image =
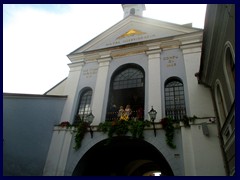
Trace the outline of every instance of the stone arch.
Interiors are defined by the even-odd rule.
[[[173,172],[170,166],[164,156],[151,144],[143,140],[138,139],[134,139],[125,135],[124,137],[114,137],[109,143],[108,139],[103,140],[97,143],[86,152],[79,161],[73,172],[72,176],[109,176],[113,175],[120,176],[142,176],[148,172],[152,172],[157,171],[166,176],[174,176]]]

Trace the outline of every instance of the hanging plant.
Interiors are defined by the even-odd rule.
[[[117,123],[113,126],[112,126],[114,129],[114,133],[115,131],[116,135],[121,136],[125,136],[129,130],[128,127],[128,123],[129,125],[128,121],[124,120],[120,120],[122,121],[117,121]]]
[[[132,135],[133,139],[134,138],[144,139],[144,135],[143,134],[145,126],[149,127],[151,123],[149,122],[151,121],[147,121],[148,120],[144,121],[130,121],[130,125],[129,130]]]
[[[81,143],[83,139],[86,132],[87,132],[88,124],[82,120],[80,120],[78,125],[77,127],[77,131],[75,137],[75,144],[74,149],[77,150],[81,147]]]
[[[166,117],[162,119],[160,123],[161,123],[164,130],[165,130],[166,142],[168,146],[174,149],[176,148],[176,145],[173,144],[174,132],[175,129],[173,125],[173,122],[172,118]]]

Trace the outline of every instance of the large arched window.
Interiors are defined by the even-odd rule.
[[[79,102],[77,114],[80,118],[79,120],[78,117],[75,121],[75,123],[76,125],[81,118],[83,121],[90,112],[90,110],[92,95],[92,89],[88,88],[89,89],[86,89],[80,93],[80,100]]]
[[[165,115],[174,119],[174,120],[178,120],[182,119],[184,115],[186,115],[185,101],[184,94],[184,89],[182,81],[178,78],[169,78],[165,83],[164,94],[165,92]]]
[[[143,86],[143,79],[144,75],[143,74],[139,69],[133,68],[128,68],[117,74],[113,81],[113,89],[116,90],[121,89],[125,89],[141,87]]]
[[[139,66],[135,64],[128,64],[122,66],[115,71],[111,79],[110,89],[108,103],[108,108],[106,118],[106,120],[112,120],[117,117],[116,116],[119,108],[122,106],[125,108],[128,105],[130,105],[133,112],[132,115],[133,117],[137,117],[137,113],[140,108],[143,112],[144,106],[144,73],[143,69]]]

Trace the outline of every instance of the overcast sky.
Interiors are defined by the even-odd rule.
[[[35,94],[42,94],[68,76],[69,69],[68,65],[70,62],[66,55],[73,51],[123,19],[123,12],[121,4],[100,4],[96,5],[92,4],[88,5],[83,4],[75,5],[21,5],[5,4],[3,7],[3,92]],[[143,14],[144,17],[155,19],[178,24],[182,24],[193,23],[193,27],[199,28],[203,28],[206,8],[206,5],[201,5],[195,4],[191,5],[183,4],[176,5],[156,4],[150,5],[146,3],[146,9]]]

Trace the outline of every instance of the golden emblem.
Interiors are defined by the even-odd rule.
[[[145,33],[135,29],[131,29],[125,33],[117,38],[118,39],[119,39],[130,36],[137,35],[145,34]]]

